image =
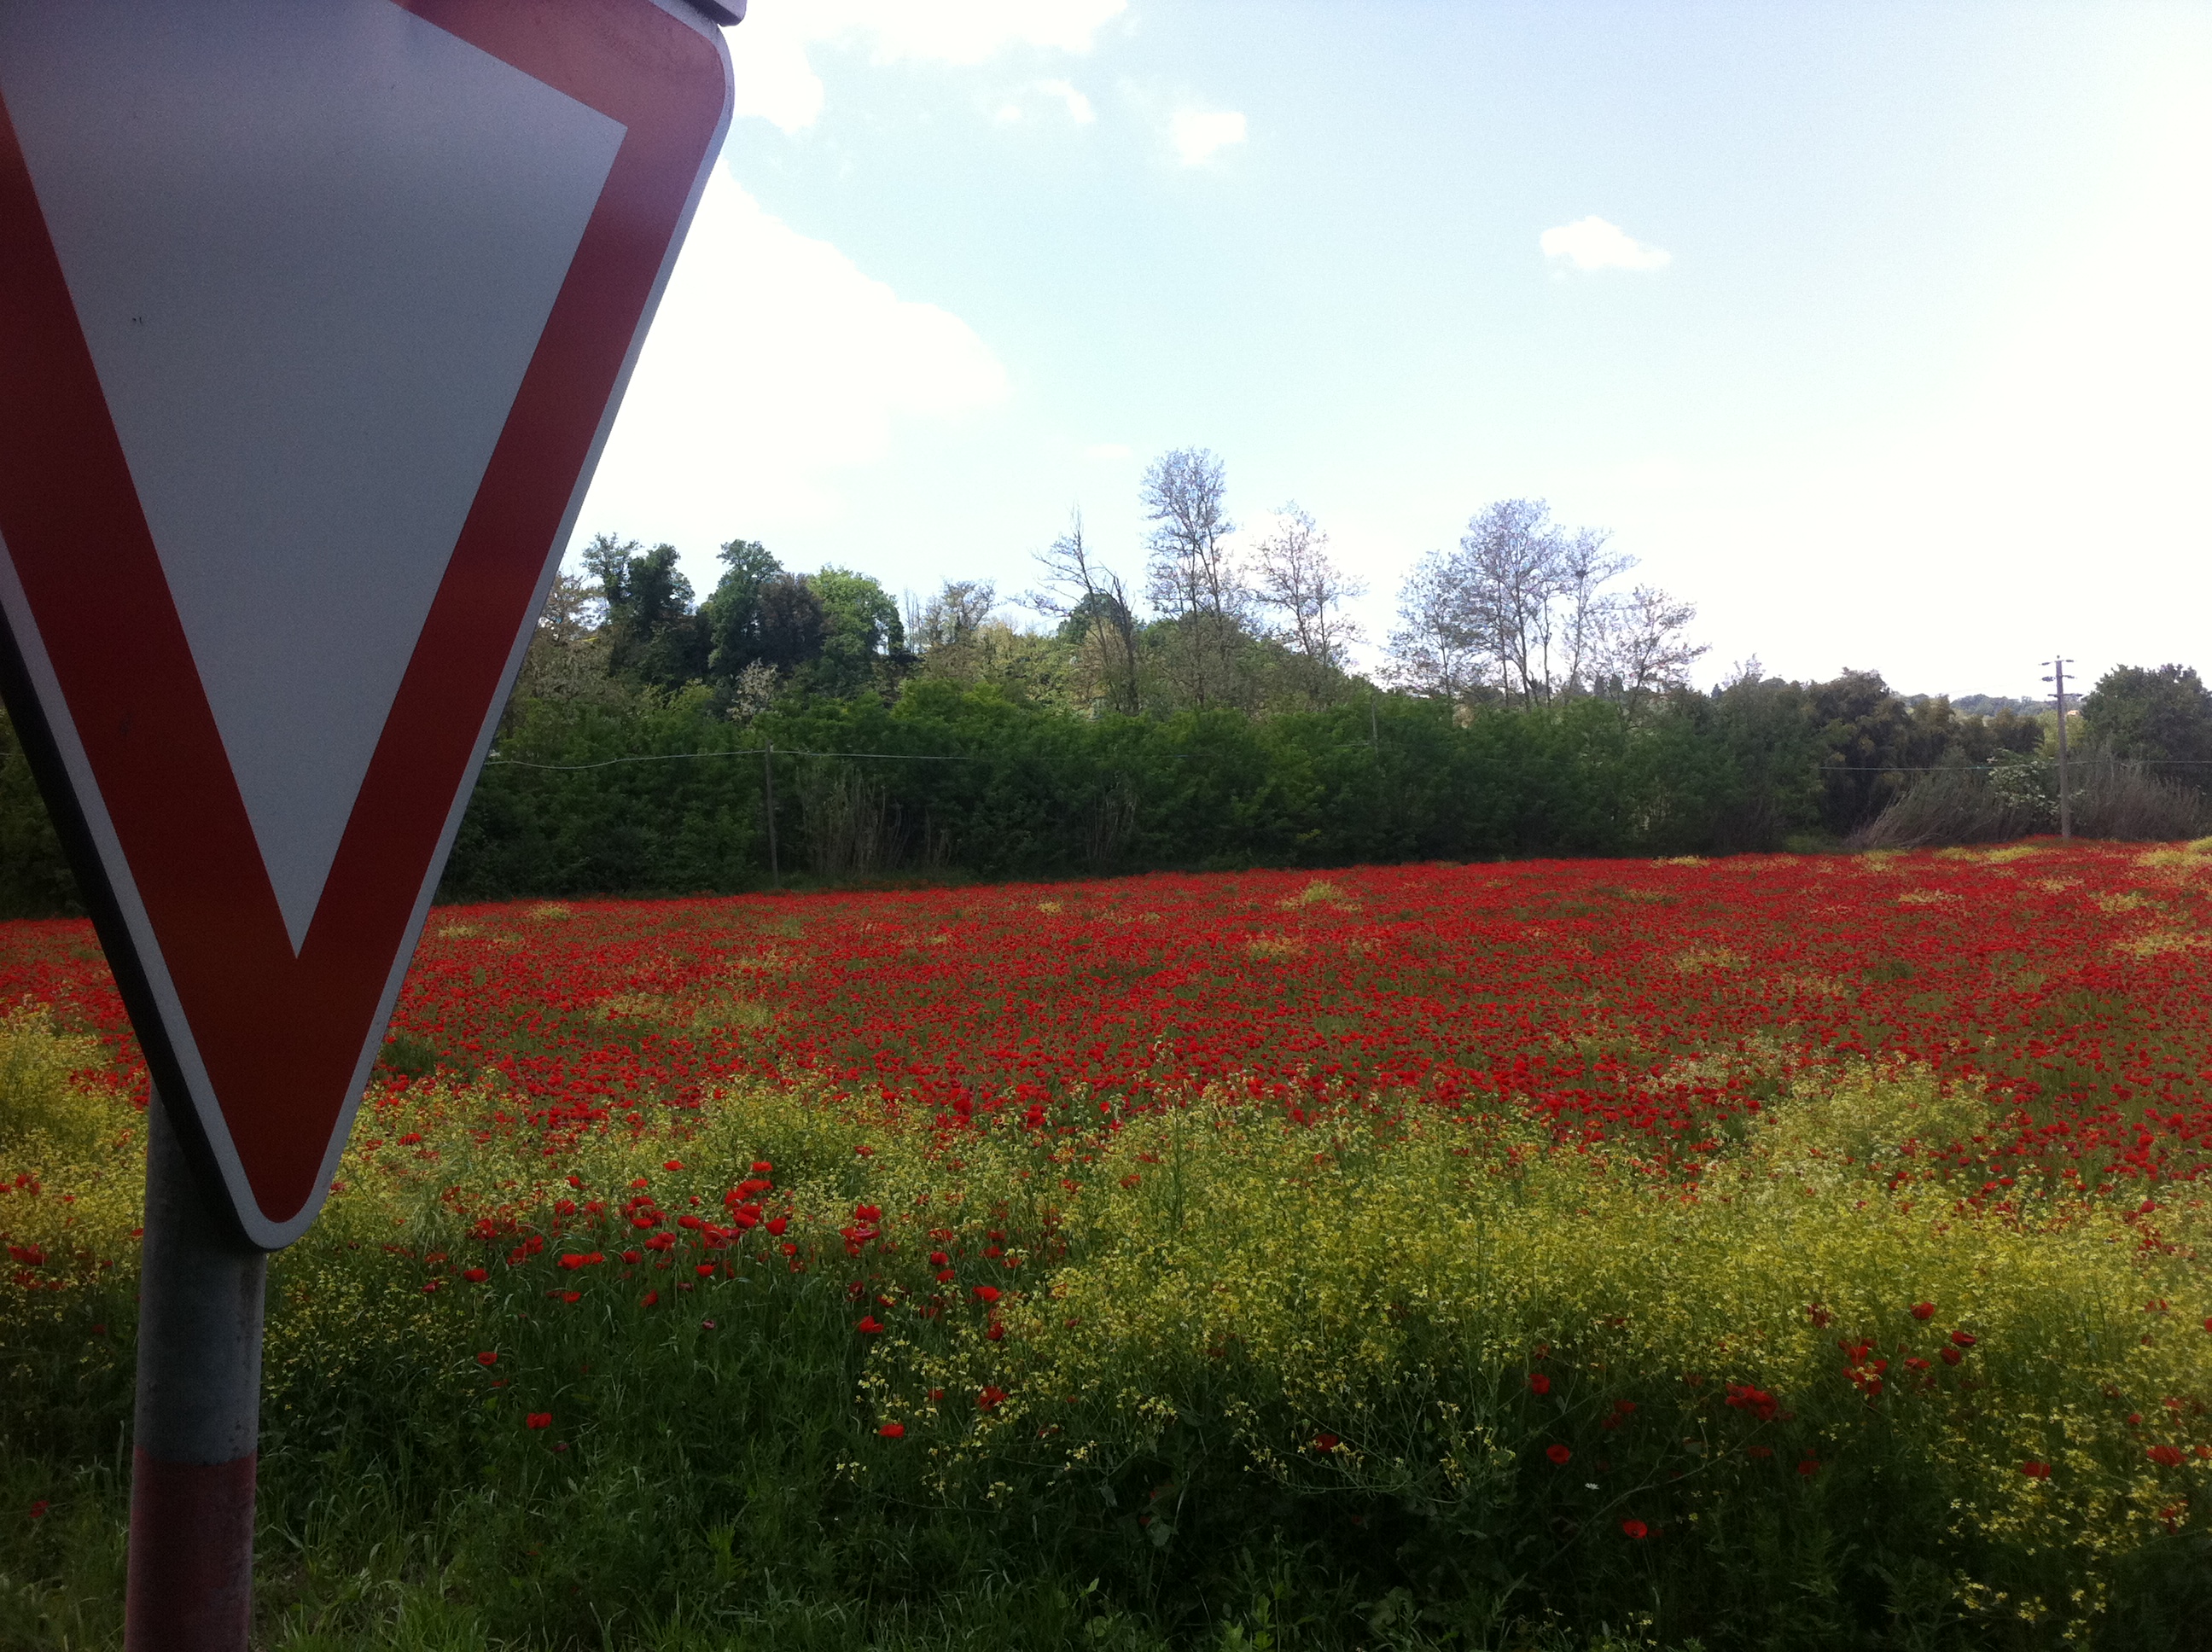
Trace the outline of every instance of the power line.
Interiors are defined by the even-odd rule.
[[[675,753],[625,755],[585,763],[554,764],[494,755],[486,758],[486,766],[511,766],[549,772],[585,772],[623,764],[775,755],[836,758],[970,762],[1002,762],[1002,756],[994,754],[936,754],[863,751],[830,751],[794,748],[742,747]],[[1922,774],[1956,770],[1990,771],[2013,767],[2026,767],[2047,760],[2029,758],[2018,764],[1995,762],[1922,765],[1863,765],[1821,762],[1816,766],[1820,773]],[[2150,759],[2160,768],[2212,767],[2212,759]],[[1186,759],[1211,757],[1214,753],[1184,750],[1153,754],[1159,756]],[[1333,752],[1368,751],[1376,748],[1357,744],[1324,749]]]
[[[772,754],[847,758],[881,758],[913,761],[988,762],[995,760],[986,755],[823,751],[793,748],[744,747],[680,753],[627,755],[586,763],[552,764],[495,756],[487,757],[486,765],[514,766],[553,772],[580,772],[628,763],[678,761],[700,758],[766,756]]]

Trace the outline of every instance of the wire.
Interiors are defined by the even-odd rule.
[[[711,758],[786,755],[836,758],[970,762],[999,761],[995,755],[899,753],[866,751],[829,751],[799,748],[748,747],[677,753],[626,755],[586,763],[555,764],[494,756],[486,758],[486,766],[512,766],[550,772],[584,772],[623,764]],[[1943,772],[1949,769],[1984,771],[2044,763],[2055,767],[2055,759],[2028,759],[2016,764],[1996,762],[1912,766],[1819,763],[1818,773],[1920,774]],[[2212,767],[2212,759],[2156,759],[2142,761],[2160,768]],[[1156,755],[1184,758],[1208,757],[1212,753],[1180,750]],[[1378,749],[1363,743],[1327,749],[1336,751],[1370,750]],[[2089,768],[2100,759],[2075,757],[2069,766]]]
[[[785,755],[831,757],[956,762],[989,762],[994,758],[981,755],[821,751],[805,749],[766,747],[761,748],[736,748],[683,753],[630,755],[579,764],[553,764],[492,756],[486,758],[486,765],[514,766],[554,772],[583,772],[621,764],[719,757]]]

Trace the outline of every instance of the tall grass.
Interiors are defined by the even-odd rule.
[[[258,1643],[274,1647],[2180,1647],[2204,1645],[2212,1313],[2200,1196],[2109,1205],[1939,1151],[1982,1133],[1987,1104],[1907,1072],[1864,1072],[1783,1096],[1711,1139],[1690,1170],[1540,1133],[1513,1117],[1369,1105],[1297,1121],[1219,1090],[1125,1119],[1075,1103],[948,1135],[897,1111],[761,1087],[641,1129],[587,1109],[537,1119],[497,1089],[428,1084],[365,1112],[326,1214],[271,1270]],[[112,1645],[118,1631],[139,1151],[137,1114],[71,1074],[94,1058],[27,1011],[0,1027],[0,1228],[31,1262],[0,1296],[0,1646]]]
[[[1921,777],[1902,796],[1846,841],[1850,848],[1893,850],[2006,841],[2058,829],[2057,778],[2051,764],[2021,764],[2002,766],[1994,773],[1963,767],[1940,768]],[[2203,835],[2212,817],[2201,790],[2152,774],[2146,766],[2100,753],[2070,765],[2068,783],[2073,830],[2086,839],[2172,842]]]

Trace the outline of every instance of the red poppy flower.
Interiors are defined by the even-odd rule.
[[[1539,1395],[1547,1394],[1551,1388],[1551,1381],[1547,1375],[1540,1372],[1529,1374],[1528,1385],[1532,1392]]]
[[[767,1175],[772,1174],[774,1168],[772,1163],[766,1161],[753,1161],[750,1165],[751,1173],[756,1175]]]
[[[49,1504],[46,1500],[41,1499],[32,1502],[28,1510],[29,1517],[34,1521],[44,1517],[48,1511]]]
[[[465,1269],[462,1277],[470,1283],[482,1283],[489,1278],[488,1270],[479,1266]]]
[[[2048,1463],[2032,1460],[2022,1463],[2021,1472],[2025,1476],[2033,1479],[2047,1479],[2051,1473]]]
[[[1312,1442],[1313,1449],[1324,1454],[1334,1452],[1340,1443],[1339,1436],[1328,1432],[1322,1432],[1316,1436]]]
[[[657,1289],[647,1290],[642,1300],[643,1305],[649,1307],[656,1305],[659,1299]]]
[[[1911,1314],[1917,1320],[1924,1321],[1931,1319],[1936,1310],[1933,1303],[1924,1301],[1915,1304],[1910,1309]]]
[[[1821,1465],[1818,1461],[1809,1458],[1801,1461],[1796,1471],[1802,1476],[1809,1479],[1820,1472]]]
[[[1565,1444],[1555,1442],[1547,1448],[1546,1455],[1553,1465],[1563,1467],[1570,1461],[1572,1456],[1571,1449]]]
[[[538,1430],[550,1428],[553,1420],[551,1412],[532,1412],[526,1416],[526,1425],[528,1430]]]
[[[1006,1391],[998,1387],[987,1385],[979,1391],[976,1401],[978,1409],[983,1411],[993,1410],[1007,1398]]]
[[[856,1328],[860,1334],[872,1335],[880,1334],[886,1327],[872,1315],[863,1317],[857,1324]]]
[[[2179,1448],[2170,1444],[2160,1444],[2149,1447],[2145,1454],[2150,1461],[2161,1467],[2172,1467],[2179,1466],[2184,1460],[2184,1455]]]
[[[1000,1298],[1001,1293],[998,1288],[987,1285],[974,1287],[972,1293],[975,1300],[988,1306],[997,1303]]]
[[[483,1351],[477,1353],[475,1357],[479,1364],[485,1367],[490,1367],[497,1363],[498,1356],[495,1351]]]
[[[672,1158],[664,1163],[664,1171],[680,1171],[685,1168],[681,1161]]]
[[[1620,1522],[1620,1529],[1630,1540],[1641,1540],[1648,1536],[1648,1528],[1644,1522],[1632,1518]]]
[[[895,1440],[904,1438],[905,1431],[904,1424],[894,1422],[883,1424],[877,1431],[880,1437]]]
[[[1973,1334],[1964,1331],[1954,1330],[1950,1335],[1950,1341],[1958,1347],[1964,1348],[1970,1347],[1975,1345],[1977,1339]]]

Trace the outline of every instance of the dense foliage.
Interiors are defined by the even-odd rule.
[[[1717,853],[1840,837],[1893,801],[1913,769],[2035,747],[2043,730],[2027,719],[1962,719],[1941,704],[1909,708],[1869,673],[1820,685],[1760,681],[1636,703],[1586,695],[1530,711],[1366,691],[1322,708],[1258,716],[1234,708],[1084,716],[1009,694],[1002,685],[917,677],[894,696],[786,697],[739,726],[703,688],[624,704],[538,701],[520,706],[471,805],[446,882],[451,897],[735,890],[761,886],[768,869],[766,748],[774,745],[780,868],[830,878],[912,870],[994,877],[1563,854]],[[623,759],[678,751],[732,753],[640,763]]]
[[[2212,1331],[2202,1177],[2212,1145],[2212,853],[2041,847],[1986,853],[1258,873],[971,890],[445,908],[434,921],[328,1212],[272,1275],[260,1643],[274,1646],[1361,1647],[2186,1648],[2203,1645]],[[142,1069],[82,924],[8,930],[5,992],[33,999],[0,1030],[0,1219],[14,1263],[1,1294],[0,1645],[105,1644],[117,1609]]]

